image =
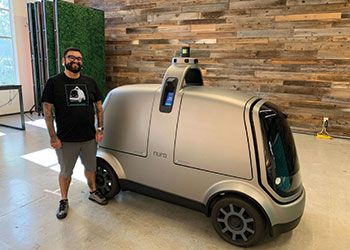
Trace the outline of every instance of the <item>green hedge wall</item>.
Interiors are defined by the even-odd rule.
[[[104,43],[105,39],[104,34],[104,12],[100,10],[85,7],[59,0],[58,3],[58,21],[59,35],[60,57],[62,57],[64,50],[69,47],[75,47],[81,49],[83,56],[83,65],[82,74],[92,77],[97,83],[104,97],[106,95],[105,80],[105,66]],[[52,1],[46,1],[46,15],[47,33],[49,56],[49,70],[50,76],[57,74],[56,67],[54,44],[53,6]],[[60,70],[63,70],[62,65]]]

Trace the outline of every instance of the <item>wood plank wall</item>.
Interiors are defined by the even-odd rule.
[[[236,90],[251,91],[276,103],[288,114],[290,124],[296,129],[313,132],[320,130],[323,116],[330,117],[328,131],[335,135],[350,136],[350,0],[132,0],[74,0],[78,4],[105,10],[106,60],[107,83],[109,88],[127,84],[150,83],[161,83],[164,72],[169,65],[172,57],[178,55],[180,46],[191,45],[192,56],[198,58],[203,70],[205,84]]]

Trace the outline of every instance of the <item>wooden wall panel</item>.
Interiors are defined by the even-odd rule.
[[[180,46],[191,45],[192,56],[198,58],[202,66],[205,84],[235,90],[250,91],[276,102],[288,115],[290,124],[297,129],[315,132],[320,129],[323,116],[329,116],[329,130],[332,134],[350,136],[350,0],[182,0],[74,0],[78,4],[105,10],[106,64],[107,83],[109,88],[127,84],[160,83],[166,69],[171,63],[171,57],[178,55]]]

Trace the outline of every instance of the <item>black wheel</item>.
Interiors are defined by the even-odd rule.
[[[213,208],[211,217],[212,223],[216,231],[225,241],[238,246],[247,247],[255,244],[265,236],[265,221],[258,210],[250,203],[242,199],[235,197],[225,197],[216,202]]]
[[[107,198],[113,198],[116,194],[120,192],[120,187],[118,181],[117,175],[113,169],[108,163],[103,160],[99,159],[97,159],[96,180],[96,184],[98,192],[99,191]]]

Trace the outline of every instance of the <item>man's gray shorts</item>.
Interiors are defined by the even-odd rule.
[[[73,173],[73,169],[79,156],[80,156],[81,161],[85,168],[85,171],[96,171],[96,160],[97,144],[95,139],[83,142],[62,142],[62,146],[60,149],[56,149],[56,152],[61,171],[60,175],[64,177],[70,177]]]

